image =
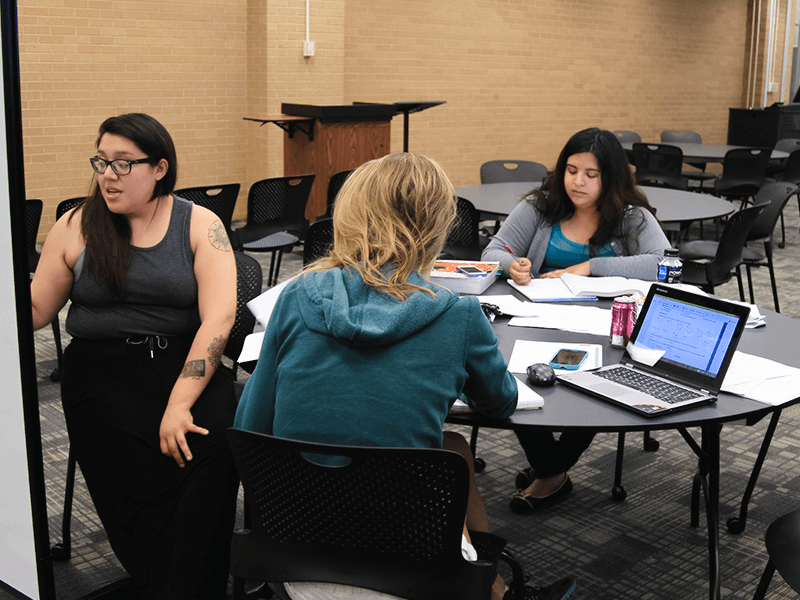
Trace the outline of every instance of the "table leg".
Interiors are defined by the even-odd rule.
[[[757,458],[755,463],[740,505],[740,512],[738,517],[734,516],[729,518],[726,523],[729,531],[735,534],[741,533],[745,529],[749,502],[758,479],[762,467],[768,451],[782,411],[779,409],[773,413],[769,424]]]
[[[709,572],[709,600],[720,600],[721,586],[719,564],[719,481],[720,449],[720,426],[715,424],[702,427],[702,437],[700,447],[684,429],[678,430],[698,457],[698,471],[693,480],[692,497],[692,508],[691,527],[697,527],[699,523],[699,494],[702,489],[706,511],[708,534]]]

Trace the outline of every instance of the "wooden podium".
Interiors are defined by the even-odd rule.
[[[370,160],[384,156],[390,152],[390,123],[396,112],[394,105],[360,105],[326,106],[290,104],[283,103],[281,107],[282,115],[278,117],[245,118],[263,123],[272,122],[284,129],[284,176],[311,174],[316,175],[305,213],[307,218],[312,222],[327,210],[327,188],[330,177],[340,171],[353,169]]]

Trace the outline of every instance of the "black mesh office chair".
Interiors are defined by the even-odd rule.
[[[63,353],[59,318],[57,315],[52,323],[52,327],[54,342],[56,348],[57,364],[56,368],[51,372],[50,377],[51,381],[55,382],[60,381],[60,377],[63,359]],[[57,205],[56,212],[56,221],[58,221],[62,216],[85,200],[85,196],[67,199],[62,201]]]
[[[520,600],[523,596],[522,573],[515,560],[504,550],[505,540],[488,533],[470,533],[480,559],[470,563],[461,556],[460,543],[469,488],[469,467],[461,455],[443,449],[373,448],[322,445],[283,439],[257,433],[229,429],[228,438],[244,488],[245,500],[251,519],[250,529],[236,531],[233,536],[231,567],[235,599],[244,598],[244,579],[270,583],[281,598],[286,598],[282,583],[294,581],[325,582],[360,587],[415,600],[454,598],[479,600],[490,598],[498,558],[510,563],[515,576],[512,586]],[[345,457],[346,467],[328,467],[312,462],[314,455]],[[321,489],[325,489],[324,501],[314,501]]]
[[[27,250],[29,268],[31,275],[35,272],[39,259],[40,255],[36,247],[39,227],[43,210],[43,203],[41,199],[27,199],[25,202],[26,252]]]
[[[237,269],[237,303],[236,318],[223,354],[233,361],[232,376],[236,381],[238,365],[237,361],[246,337],[252,332],[255,324],[255,318],[245,304],[261,293],[262,275],[261,267],[257,260],[243,253],[234,252]],[[71,447],[68,456],[67,471],[65,482],[65,493],[61,532],[62,541],[51,546],[51,559],[61,562],[69,560],[71,556],[71,520],[77,462]],[[240,395],[243,386],[237,384],[237,395]]]
[[[769,558],[755,593],[754,600],[763,600],[772,578],[776,570],[793,590],[800,593],[800,508],[787,514],[773,521],[768,528],[765,537],[765,544]]]
[[[237,250],[252,252],[272,252],[267,286],[271,287],[277,283],[281,259],[284,252],[289,250],[304,237],[309,224],[305,216],[305,211],[315,176],[312,174],[306,175],[270,178],[256,182],[251,186],[248,195],[246,225],[232,232],[232,243]]]
[[[472,203],[464,198],[457,197],[457,215],[449,233],[442,253],[439,258],[446,259],[480,260],[482,248],[480,242],[478,212]]]
[[[334,241],[333,224],[331,217],[318,220],[309,227],[304,240],[303,253],[303,265],[304,267],[327,254]]]
[[[694,260],[689,258],[691,243],[682,245],[680,249],[680,257],[683,264],[683,282],[697,286],[708,293],[713,293],[714,288],[727,282],[735,275],[739,285],[740,300],[745,301],[740,268],[743,262],[743,250],[750,231],[759,216],[766,208],[766,204],[752,206],[741,210],[729,217],[723,230],[714,255],[710,260]]]
[[[655,187],[661,187],[682,190],[686,190],[688,185],[688,179],[682,175],[681,170],[683,162],[683,153],[680,148],[666,144],[656,144],[634,143],[632,147],[632,160],[636,169],[635,176],[637,184]]]
[[[531,161],[507,160],[494,160],[483,163],[480,168],[480,178],[482,184],[489,183],[516,182],[528,182],[543,181],[547,175],[547,168],[542,164]]]
[[[347,177],[354,171],[352,169],[338,172],[330,177],[327,190],[327,208],[324,216],[328,218],[332,217],[336,198]]]
[[[674,142],[681,143],[691,143],[702,144],[702,138],[700,134],[694,131],[676,130],[666,130],[661,132],[660,137],[661,142],[666,143]],[[703,186],[706,181],[714,181],[718,176],[714,173],[706,171],[707,163],[694,161],[686,163],[699,170],[695,171],[687,171],[683,172],[683,176],[691,180],[699,182],[699,191],[703,191]]]
[[[210,210],[216,214],[226,229],[229,237],[231,236],[231,225],[236,203],[239,195],[240,183],[230,183],[228,184],[190,187],[174,191],[173,194]]]
[[[774,229],[785,205],[798,190],[797,186],[791,183],[775,182],[765,184],[756,195],[754,201],[756,205],[766,205],[751,227],[746,239],[747,242],[763,242],[764,248],[763,254],[753,247],[743,247],[742,256],[747,276],[750,302],[754,303],[754,294],[751,273],[751,267],[768,267],[773,295],[775,311],[780,313],[777,288],[774,271],[773,260],[772,235]],[[701,259],[710,260],[714,258],[718,251],[719,243],[715,241],[698,240],[684,243],[681,247],[680,253],[681,258],[696,261]]]

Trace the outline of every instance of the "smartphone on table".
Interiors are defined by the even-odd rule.
[[[556,369],[577,370],[587,357],[587,351],[566,348],[562,348],[552,358],[549,363],[552,368]]]

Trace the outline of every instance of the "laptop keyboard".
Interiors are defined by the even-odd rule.
[[[595,373],[598,376],[648,394],[664,402],[672,404],[705,396],[687,389],[633,370],[623,367],[616,367]]]

